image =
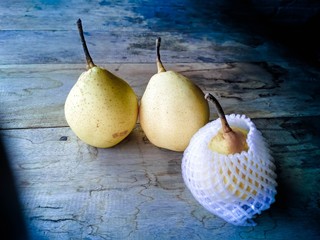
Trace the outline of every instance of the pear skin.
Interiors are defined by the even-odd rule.
[[[214,103],[221,121],[221,128],[216,135],[212,137],[208,147],[213,151],[222,154],[226,155],[240,153],[243,151],[247,151],[248,149],[247,140],[246,142],[248,132],[244,129],[236,127],[230,127],[226,119],[225,115],[221,106],[217,99],[209,93],[205,95],[206,99]]]
[[[77,81],[70,91],[66,99],[64,108],[66,121],[74,133],[84,142],[92,146],[100,148],[109,148],[121,142],[132,131],[136,124],[138,113],[138,101],[136,95],[130,85],[122,79],[113,74],[107,70],[95,65],[92,60],[87,49],[84,38],[80,18],[78,24],[80,34],[87,60],[88,70],[82,73]]]
[[[106,148],[114,146],[124,139],[132,130],[135,126],[138,112],[138,104],[136,95],[128,84],[118,77],[106,70],[96,66],[91,68],[80,76],[77,82],[71,90],[65,102],[65,117],[70,127],[79,138],[88,144],[100,148]]]
[[[232,131],[227,133],[223,132],[221,128],[216,135],[212,138],[209,144],[209,148],[213,151],[222,154],[226,155],[230,154],[239,153],[243,151],[247,151],[248,150],[248,146],[246,141],[248,132],[244,129],[243,129],[236,127],[231,127]]]
[[[139,119],[142,129],[151,143],[158,147],[180,152],[185,150],[188,145],[191,138],[197,131],[209,121],[209,108],[208,103],[204,98],[204,94],[200,88],[190,80],[181,74],[173,71],[166,71],[161,62],[159,53],[160,39],[157,39],[157,51],[158,57],[157,59],[158,73],[152,76],[148,83],[140,102]]]

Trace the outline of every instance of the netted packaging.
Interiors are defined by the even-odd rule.
[[[250,119],[243,115],[226,115],[226,119],[231,127],[238,127],[248,131],[247,139],[248,151],[244,151],[240,153],[225,155],[214,152],[208,148],[209,143],[213,136],[215,136],[221,127],[221,121],[218,119],[209,123],[200,129],[193,137],[184,153],[182,161],[182,173],[185,184],[199,203],[210,212],[235,225],[242,226],[253,226],[257,224],[251,219],[256,215],[269,208],[271,204],[275,201],[276,185],[277,187],[274,161],[270,154],[267,144],[261,134]]]

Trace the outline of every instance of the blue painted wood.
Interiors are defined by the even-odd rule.
[[[0,64],[79,63],[83,63],[83,55],[80,47],[76,24],[77,18],[82,18],[90,51],[96,62],[150,62],[154,60],[154,51],[155,39],[160,35],[163,40],[162,53],[167,62],[203,62],[272,61],[283,61],[280,48],[265,41],[262,35],[246,33],[247,23],[239,24],[232,19],[228,5],[216,1],[207,4],[196,1],[168,1],[161,3],[150,1],[81,1],[60,1],[54,3],[27,1],[14,1],[1,4],[0,11],[4,17],[0,24],[0,44],[3,46],[0,51]]]
[[[139,126],[129,136],[125,141],[110,149],[97,149],[88,146],[75,137],[69,128],[51,128],[2,131],[21,198],[29,232],[33,239],[123,239],[254,239],[258,238],[269,239],[301,239],[305,237],[309,239],[317,239],[320,233],[318,227],[319,213],[319,191],[320,171],[318,163],[320,151],[319,138],[313,132],[318,126],[316,117],[312,118],[302,118],[254,119],[255,123],[269,143],[271,152],[276,161],[278,182],[276,201],[270,208],[255,219],[258,225],[254,227],[237,227],[227,223],[208,212],[197,203],[183,183],[180,166],[182,154],[158,148],[150,144]]]

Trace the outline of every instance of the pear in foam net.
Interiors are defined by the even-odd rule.
[[[192,138],[188,146],[184,152],[182,162],[182,174],[184,182],[194,197],[204,208],[228,222],[235,225],[242,226],[253,226],[256,224],[252,218],[263,211],[269,208],[275,200],[277,182],[276,182],[275,165],[267,144],[261,133],[250,119],[244,115],[225,115],[219,103],[215,97],[210,94],[206,94],[206,99],[214,103],[218,113],[219,119],[210,122],[200,129]]]

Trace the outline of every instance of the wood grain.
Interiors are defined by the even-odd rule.
[[[77,18],[81,18],[83,23],[90,52],[96,61],[102,63],[115,63],[119,62],[136,63],[154,62],[155,39],[160,35],[163,40],[162,53],[167,62],[215,62],[284,61],[284,49],[271,42],[265,40],[260,30],[251,28],[253,32],[259,32],[260,34],[247,35],[247,29],[252,21],[249,19],[243,22],[235,21],[234,17],[239,18],[236,3],[202,3],[190,1],[168,1],[155,5],[154,2],[144,1],[114,1],[72,1],[46,2],[18,1],[1,3],[0,12],[3,16],[0,25],[0,52],[0,64],[7,64],[82,63],[83,56],[76,25]],[[248,11],[244,6],[242,16]]]
[[[86,40],[87,38],[88,46],[94,60],[98,63],[140,63],[153,62],[155,58],[155,39],[160,36],[163,40],[162,55],[166,62],[178,63],[191,62],[235,62],[266,61],[276,61],[283,62],[284,60],[282,56],[278,54],[281,50],[271,45],[266,44],[262,42],[257,46],[250,46],[250,41],[256,41],[248,39],[248,42],[239,42],[242,36],[231,36],[226,40],[224,33],[211,33],[202,38],[198,39],[198,33],[180,33],[145,31],[138,30],[134,32],[120,31],[91,31],[87,28]],[[83,54],[78,34],[75,23],[69,26],[70,31],[30,31],[20,30],[0,31],[0,44],[3,46],[0,51],[1,58],[0,64],[42,64],[46,63],[55,64],[62,64],[79,63],[83,62]]]
[[[254,238],[254,237],[283,239],[289,236],[295,239],[304,237],[306,230],[310,239],[315,239],[320,236],[318,230],[319,210],[318,205],[320,168],[316,164],[320,154],[319,138],[308,130],[317,127],[317,118],[279,118],[277,119],[254,119],[255,123],[269,143],[272,154],[276,161],[279,186],[275,204],[256,219],[259,226],[239,228],[226,223],[204,210],[194,199],[183,183],[180,166],[182,154],[157,148],[149,143],[139,125],[125,141],[110,149],[99,149],[88,146],[76,138],[69,128],[55,128],[15,130],[2,131],[9,154],[13,171],[17,179],[23,205],[33,236],[42,236],[44,232],[49,239],[90,237],[96,239],[110,238],[121,239],[141,239],[174,238],[178,239],[193,238],[205,239],[220,235],[228,239]]]
[[[214,63],[166,64],[167,69],[178,71],[191,79],[202,88],[203,92],[210,92],[217,95],[227,114],[235,113],[244,114],[252,118],[279,117],[312,116],[318,116],[320,104],[318,98],[319,86],[314,84],[320,75],[315,69],[305,67],[301,69],[285,64],[276,64],[261,62],[255,63]],[[85,64],[77,65],[73,64],[65,65],[54,65],[12,65],[0,66],[0,99],[3,111],[0,115],[0,126],[5,129],[11,128],[60,127],[66,127],[63,108],[68,93],[80,75],[85,69]],[[108,64],[103,66],[124,79],[132,86],[140,99],[150,78],[156,71],[156,64]],[[214,109],[211,105],[211,118],[217,117]]]

